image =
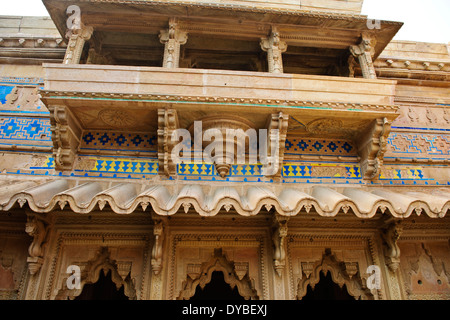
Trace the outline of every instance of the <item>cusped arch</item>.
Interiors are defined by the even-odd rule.
[[[371,292],[365,285],[359,273],[356,262],[350,263],[340,262],[331,251],[327,249],[320,261],[315,262],[310,272],[304,272],[302,279],[299,281],[297,289],[297,299],[302,299],[307,294],[308,284],[313,289],[320,280],[320,274],[322,273],[326,276],[330,272],[332,280],[341,288],[345,285],[349,294],[357,300],[374,300],[375,298]]]
[[[247,300],[260,300],[248,274],[248,270],[243,271],[241,270],[236,270],[236,266],[234,262],[228,260],[223,253],[221,249],[216,249],[212,258],[208,261],[202,264],[198,272],[188,273],[186,280],[183,283],[183,288],[176,300],[188,300],[194,296],[198,285],[203,289],[206,285],[211,282],[212,274],[213,272],[218,271],[223,273],[225,282],[230,285],[231,289],[237,288],[240,295]]]
[[[81,294],[86,284],[94,284],[99,280],[101,271],[106,276],[110,271],[111,279],[118,290],[124,285],[124,294],[131,300],[136,300],[136,291],[132,280],[129,274],[124,278],[119,274],[116,261],[110,258],[110,253],[107,247],[102,247],[97,253],[94,259],[87,262],[85,268],[81,271],[80,284],[80,288],[69,289],[66,284],[67,277],[63,282],[61,287],[55,299],[58,300],[73,300]]]

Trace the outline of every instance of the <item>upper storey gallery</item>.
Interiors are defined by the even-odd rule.
[[[246,1],[142,1],[96,0],[85,1],[43,0],[61,35],[67,36],[68,48],[64,64],[91,64],[185,68],[212,69],[335,76],[350,76],[362,74],[366,78],[376,78],[372,62],[379,55],[401,27],[402,22],[372,21],[360,15],[362,0],[346,1],[330,0],[314,1],[310,0]]]

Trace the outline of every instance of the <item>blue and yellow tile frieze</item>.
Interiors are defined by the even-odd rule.
[[[362,179],[359,166],[355,164],[343,165],[339,164],[297,163],[285,163],[282,167],[281,173],[283,178],[289,179],[294,178],[331,178],[354,179]],[[218,175],[214,165],[209,163],[185,163],[177,165],[177,174],[183,176],[213,176],[218,177]],[[231,166],[230,170],[229,177],[264,177],[262,174],[262,164],[236,164]]]
[[[288,137],[285,143],[285,154],[297,154],[320,155],[347,156],[355,156],[357,151],[356,147],[352,141],[329,139],[298,138]]]
[[[156,152],[157,146],[157,138],[155,135],[144,133],[127,133],[103,131],[84,131],[81,140],[80,150],[84,150],[97,149],[115,151],[120,151],[127,150],[145,152]]]
[[[150,159],[146,160],[133,158],[103,158],[87,156],[82,156],[78,161],[75,167],[75,172],[84,172],[88,177],[90,173],[97,173],[106,174],[106,176],[118,177],[119,176],[123,177],[130,175],[141,175],[145,176],[150,175],[157,175],[159,166],[156,159]]]

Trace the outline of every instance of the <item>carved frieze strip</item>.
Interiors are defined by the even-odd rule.
[[[398,106],[394,105],[380,105],[353,103],[313,101],[291,100],[265,99],[242,98],[222,97],[194,96],[166,95],[142,94],[93,93],[94,92],[59,91],[53,91],[43,90],[39,93],[47,99],[68,98],[74,98],[78,97],[84,99],[91,99],[104,98],[109,100],[120,99],[124,99],[140,101],[159,102],[166,102],[175,103],[179,101],[197,103],[206,103],[210,104],[219,103],[223,104],[228,103],[235,105],[261,105],[265,106],[270,105],[279,106],[312,107],[354,111],[355,110],[364,111],[387,112],[394,114],[398,110]]]
[[[251,6],[238,4],[207,2],[177,1],[144,1],[122,0],[96,0],[92,2],[105,3],[132,4],[133,5],[149,6],[160,7],[175,6],[198,8],[211,8],[229,11],[235,11],[257,13],[280,14],[292,16],[298,16],[313,17],[325,19],[330,19],[343,20],[367,22],[367,18],[363,16],[345,13],[335,12],[317,12],[301,10],[299,5],[298,10],[290,8],[275,8]],[[382,21],[383,24],[394,25],[402,25],[401,23],[393,21]]]
[[[260,242],[256,241],[242,240],[205,240],[201,239],[203,240],[178,240],[179,243],[178,246],[183,247],[194,247],[199,246],[200,243],[202,247],[254,247],[258,247],[260,246]]]
[[[421,59],[408,58],[396,57],[380,56],[375,62],[375,68],[381,68],[388,67],[394,69],[422,70],[425,71],[433,71],[450,72],[450,60],[446,60],[438,61],[429,59],[419,60]]]
[[[448,109],[448,105],[443,104],[439,105],[437,99],[433,99],[429,100],[424,98],[418,98],[418,101],[413,102],[411,97],[411,104],[406,101],[399,104],[399,116],[393,123],[394,129],[397,130],[410,131],[408,132],[415,131],[429,132],[432,130],[441,133],[450,133],[450,130],[444,128],[450,128],[450,112]],[[398,98],[396,98],[397,102]]]
[[[114,232],[106,231],[104,232],[96,230],[91,231],[93,232],[67,232],[65,231],[60,233],[60,238],[64,243],[69,244],[97,243],[98,243],[98,240],[105,241],[118,243],[139,244],[146,243],[150,238],[149,233],[132,233],[128,231],[128,233],[119,232]]]
[[[64,50],[66,46],[64,40],[60,37],[55,37],[41,36],[43,37],[35,36],[28,36],[21,37],[14,35],[3,35],[0,39],[0,51],[2,47],[3,48],[22,48],[20,49],[28,48],[32,49],[33,48],[47,48],[58,49],[60,48]]]

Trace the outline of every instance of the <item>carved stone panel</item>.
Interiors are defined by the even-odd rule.
[[[189,299],[195,292],[197,285],[204,287],[210,280],[212,271],[222,271],[225,275],[225,281],[232,287],[237,286],[239,294],[247,299],[268,299],[268,276],[263,253],[266,248],[263,239],[256,235],[222,234],[174,234],[171,239],[171,246],[168,285],[165,299]]]
[[[374,289],[370,291],[367,287],[367,280],[369,276],[366,271],[369,265],[378,265],[378,258],[372,236],[368,235],[360,236],[352,236],[317,234],[309,234],[292,232],[287,241],[288,246],[289,264],[290,294],[290,299],[301,299],[306,293],[309,285],[312,289],[320,280],[321,272],[325,273],[331,272],[333,281],[341,287],[345,285],[349,293],[357,299],[377,299],[381,298],[380,291]]]
[[[402,275],[404,288],[407,298],[413,300],[446,300],[450,299],[450,260],[448,255],[449,249],[449,241],[441,240],[431,241],[416,239],[410,239],[398,242],[402,252],[400,259],[400,270]]]
[[[150,267],[150,261],[151,243],[150,234],[136,233],[126,234],[119,232],[106,233],[102,232],[85,233],[81,232],[62,232],[59,237],[58,245],[53,253],[51,272],[48,276],[48,280],[44,299],[72,299],[81,294],[84,285],[97,282],[101,270],[112,272],[112,280],[119,289],[123,284],[125,295],[130,299],[147,299],[146,287],[150,285],[149,280],[151,272]],[[78,266],[81,270],[80,289],[68,288],[67,281],[72,274],[66,271],[69,266]]]

